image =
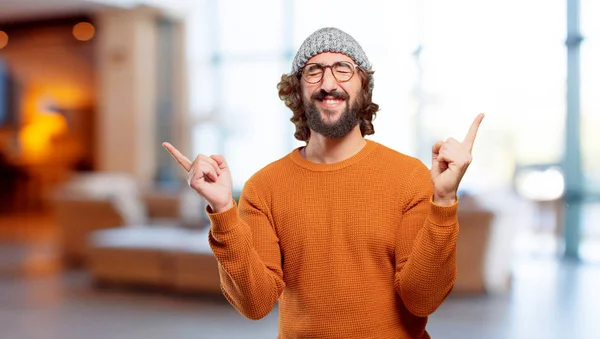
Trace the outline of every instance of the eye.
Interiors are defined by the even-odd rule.
[[[346,62],[339,62],[335,64],[334,67],[336,71],[337,72],[341,74],[349,74],[353,72],[353,65],[350,64]]]

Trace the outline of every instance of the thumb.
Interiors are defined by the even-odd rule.
[[[440,150],[443,145],[443,142],[441,141],[439,141],[435,143],[432,148],[432,160],[436,160]]]
[[[224,156],[220,155],[211,155],[210,158],[212,158],[217,164],[221,169],[227,169],[227,164],[225,159]]]
[[[442,141],[438,141],[433,145],[432,150],[432,165],[431,169],[432,177],[436,177],[438,175],[442,172],[442,169],[439,162],[439,153],[443,143]]]

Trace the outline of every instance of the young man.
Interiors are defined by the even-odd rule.
[[[471,161],[471,150],[483,114],[475,119],[463,142],[451,138],[433,145],[431,172],[418,160],[364,138],[373,132],[372,118],[379,107],[371,101],[373,77],[370,64],[360,45],[349,35],[335,28],[323,28],[310,35],[300,48],[294,60],[291,74],[283,76],[278,86],[280,97],[293,112],[292,122],[296,125],[295,137],[308,143],[259,171],[246,182],[238,207],[232,197],[231,173],[223,156],[198,155],[192,163],[169,143],[163,145],[189,174],[189,185],[208,201],[211,226],[209,241],[218,261],[223,294],[237,310],[250,319],[260,319],[270,312],[278,300],[280,315],[279,338],[429,338],[425,328],[427,317],[445,300],[456,279],[457,191],[459,183]]]

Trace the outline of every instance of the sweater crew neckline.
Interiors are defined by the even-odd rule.
[[[323,172],[339,170],[353,165],[361,161],[375,150],[377,149],[378,143],[370,140],[366,139],[366,143],[360,151],[354,155],[342,161],[330,164],[324,164],[312,162],[306,159],[302,156],[300,151],[302,147],[297,148],[289,155],[292,161],[299,166],[312,171]]]

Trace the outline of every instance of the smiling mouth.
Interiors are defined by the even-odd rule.
[[[337,98],[329,96],[326,97],[322,99],[317,99],[317,100],[323,107],[331,109],[331,108],[335,108],[342,104],[345,100],[346,99],[341,98]]]

